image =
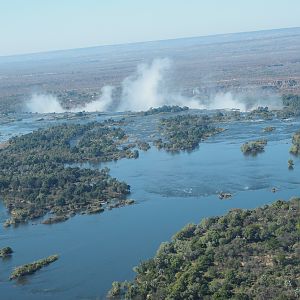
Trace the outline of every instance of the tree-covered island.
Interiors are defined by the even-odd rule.
[[[271,205],[251,210],[234,209],[224,216],[205,219],[198,225],[190,224],[186,226],[174,236],[171,242],[161,244],[154,258],[144,262],[135,268],[136,276],[132,282],[114,282],[109,293],[109,298],[118,299],[177,300],[186,299],[192,300],[219,299],[242,299],[246,300],[255,299],[284,299],[297,300],[300,296],[300,199],[296,198],[287,202],[283,201],[277,201]]]
[[[140,114],[144,116],[159,114],[164,113],[178,113],[182,112],[187,111],[190,109],[187,107],[186,106],[182,107],[175,105],[171,106],[167,105],[163,105],[163,106],[155,108],[151,108],[146,111],[143,111],[138,114]]]
[[[212,120],[208,116],[204,115],[193,115],[187,114],[185,115],[178,115],[174,117],[166,118],[161,118],[159,125],[159,130],[163,138],[154,141],[154,145],[159,149],[163,148],[168,151],[175,152],[183,150],[192,150],[198,147],[199,143],[203,140],[225,130],[221,128],[217,128],[212,125]]]
[[[249,155],[247,154],[256,155],[259,153],[264,152],[264,148],[267,143],[267,140],[263,139],[260,140],[252,141],[244,143],[241,147],[241,150],[244,154]]]
[[[290,153],[291,153],[297,156],[298,155],[300,154],[300,131],[298,131],[293,135],[292,140],[292,145],[290,149]]]
[[[75,163],[90,162],[102,162],[127,158],[134,158],[138,156],[138,151],[122,147],[122,145],[127,139],[125,132],[119,127],[119,123],[110,120],[103,123],[95,122],[84,124],[65,124],[45,129],[41,129],[26,135],[11,138],[7,146],[0,150],[0,195],[10,213],[11,217],[5,224],[7,226],[27,221],[35,218],[44,216],[49,213],[53,213],[54,217],[45,223],[53,223],[67,219],[71,215],[84,212],[89,213],[101,212],[106,206],[115,207],[129,204],[126,198],[130,191],[130,187],[125,183],[111,177],[107,168],[101,169],[85,169],[71,166]]]
[[[32,274],[46,266],[58,260],[59,256],[55,254],[56,255],[52,255],[43,259],[38,260],[31,263],[20,266],[15,268],[13,272],[11,273],[10,280],[17,279],[24,276]]]
[[[7,247],[1,248],[0,251],[0,256],[1,258],[5,258],[11,256],[13,252],[12,248],[8,246]]]

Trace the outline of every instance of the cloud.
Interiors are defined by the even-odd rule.
[[[172,68],[172,62],[167,58],[158,58],[149,63],[138,64],[136,71],[132,75],[125,78],[121,84],[121,91],[119,94],[119,99],[114,99],[113,94],[116,87],[112,86],[104,86],[101,90],[101,96],[96,100],[68,110],[64,109],[59,102],[56,97],[49,95],[34,94],[31,99],[26,105],[26,110],[31,112],[46,113],[54,112],[59,113],[69,111],[75,112],[84,111],[88,112],[103,111],[140,111],[164,105],[175,105],[186,106],[197,109],[238,109],[242,111],[248,111],[259,106],[268,106],[271,108],[281,108],[281,103],[279,95],[266,95],[258,91],[250,96],[246,93],[236,94],[230,92],[218,93],[205,98],[197,93],[192,97],[185,97],[181,94],[170,91],[166,88],[167,77]]]
[[[29,112],[38,113],[51,113],[55,112],[57,113],[61,113],[65,111],[57,99],[57,98],[51,95],[37,94],[33,94],[31,98],[25,105],[25,111]]]

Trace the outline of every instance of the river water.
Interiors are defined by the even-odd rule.
[[[197,223],[206,217],[224,214],[232,208],[252,208],[273,202],[278,199],[287,199],[299,195],[300,171],[300,162],[294,157],[295,167],[292,171],[287,168],[292,133],[299,129],[299,120],[275,121],[237,122],[222,124],[226,131],[201,143],[199,149],[189,153],[172,154],[152,148],[147,152],[142,152],[137,160],[124,160],[98,165],[80,165],[84,167],[101,167],[108,166],[111,170],[111,175],[130,184],[132,193],[130,197],[136,200],[136,205],[106,211],[102,214],[76,216],[63,223],[51,225],[42,225],[37,221],[14,228],[0,228],[0,247],[11,246],[15,252],[11,258],[0,261],[0,299],[103,299],[114,280],[122,281],[134,278],[133,268],[141,261],[153,256],[161,243],[170,240],[173,234],[189,222]],[[37,116],[32,116],[0,125],[0,130],[2,141],[13,135],[26,133],[40,127],[46,127],[66,120],[37,120]],[[9,274],[14,267],[55,253],[61,255],[59,260],[19,282],[8,280]],[[158,116],[147,117],[134,117],[126,128],[129,133],[133,134],[138,132],[145,140],[149,139],[150,130]],[[256,156],[244,156],[240,150],[241,144],[249,140],[263,137],[269,140],[264,152]],[[72,120],[72,122],[86,122],[90,120],[106,118],[110,116],[99,116],[94,114],[88,117]],[[233,198],[226,200],[220,200],[217,195],[221,191],[233,193]],[[1,224],[7,217],[7,213],[0,201],[0,218]],[[263,133],[262,129],[267,126],[275,126],[276,130],[270,133]],[[273,187],[279,190],[275,193],[270,192]]]

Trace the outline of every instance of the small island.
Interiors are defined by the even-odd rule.
[[[274,112],[270,111],[268,107],[262,107],[260,106],[253,110],[247,115],[247,119],[251,120],[253,119],[257,119],[272,120],[275,116]]]
[[[261,140],[252,141],[244,143],[241,147],[241,151],[245,154],[248,154],[255,155],[258,153],[264,152],[264,148],[267,143],[267,140],[263,139]]]
[[[187,150],[193,150],[198,147],[200,142],[225,130],[221,128],[217,128],[212,125],[212,119],[206,115],[192,115],[188,114],[186,115],[178,115],[174,117],[164,118],[160,120],[159,129],[161,136],[162,137],[154,141],[154,145],[159,149],[164,149],[171,152],[175,152]]]
[[[224,199],[228,199],[232,198],[232,194],[228,192],[222,192],[220,193],[219,194],[219,199],[223,200]]]
[[[142,114],[144,116],[152,115],[164,113],[178,113],[183,112],[189,110],[189,108],[185,106],[183,107],[182,107],[175,105],[171,106],[167,105],[163,105],[163,106],[155,108],[150,108],[149,110],[140,112],[140,114]]]
[[[275,131],[276,128],[271,126],[267,127],[266,126],[263,130],[263,132],[266,132],[267,133]]]
[[[3,247],[5,248],[1,248],[0,251],[0,257],[4,258],[12,255],[13,251],[11,247]]]
[[[291,153],[297,156],[298,155],[300,154],[300,131],[298,131],[293,135],[292,140],[292,145],[290,149],[290,153]]]
[[[32,263],[26,264],[15,268],[13,272],[11,273],[10,280],[17,279],[24,276],[32,274],[44,267],[58,260],[59,256],[57,255],[52,255],[48,257],[43,259],[38,260]]]
[[[291,171],[294,167],[294,161],[291,159],[289,159],[288,162],[288,167]]]

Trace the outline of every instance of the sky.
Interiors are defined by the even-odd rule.
[[[294,0],[160,0],[0,0],[0,56],[66,49],[135,42],[197,36],[226,33],[252,31],[268,29],[295,27],[300,26],[300,0]]]

